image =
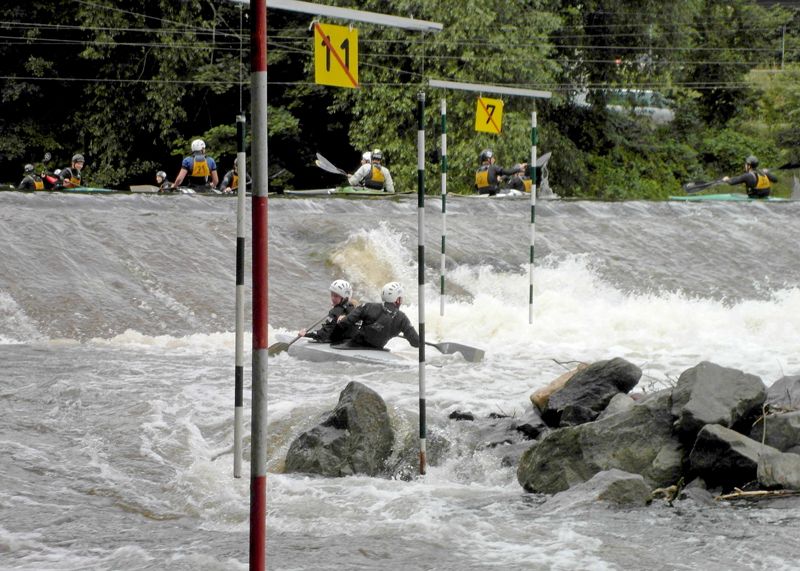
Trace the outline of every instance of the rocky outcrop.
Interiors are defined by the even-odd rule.
[[[329,476],[342,476],[360,474],[374,476],[385,472],[386,463],[392,451],[394,435],[385,402],[375,391],[357,382],[350,382],[341,393],[338,404],[325,421],[301,435],[293,441],[287,454],[285,472],[301,472]]]
[[[780,452],[800,450],[800,412],[785,412],[770,415],[753,424],[762,413],[767,391],[760,377],[704,361],[682,373],[676,386],[638,401],[625,394],[634,386],[635,371],[627,376],[628,382],[620,384],[608,380],[622,375],[601,375],[584,384],[581,377],[597,370],[609,371],[609,365],[616,362],[618,369],[631,371],[621,359],[596,363],[577,373],[549,397],[543,416],[547,422],[557,421],[561,426],[545,434],[521,455],[517,469],[517,479],[527,492],[556,493],[581,484],[600,472],[613,469],[641,475],[645,483],[654,488],[680,487],[679,481],[690,481],[699,476],[712,488],[730,489],[755,484],[770,487],[785,487],[800,483],[799,456]],[[771,393],[776,402],[791,402],[796,377],[785,377],[781,387]],[[748,435],[764,438],[766,447]],[[594,414],[597,420],[586,422]]]
[[[627,409],[597,421],[555,430],[546,435],[541,441],[524,453],[518,466],[517,477],[524,489],[532,492],[555,493],[586,481],[599,472],[606,470],[617,469],[641,475],[650,487],[663,487],[674,483],[680,476],[684,452],[681,444],[672,432],[673,418],[670,413],[670,392],[666,390],[649,397]]]

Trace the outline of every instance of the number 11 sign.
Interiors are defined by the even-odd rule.
[[[315,82],[319,84],[351,88],[358,88],[358,29],[348,27],[315,23],[314,44]]]

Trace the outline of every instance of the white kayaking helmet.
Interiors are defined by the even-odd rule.
[[[362,160],[366,162],[371,162],[371,158],[372,156],[370,151],[369,151],[362,153]]]
[[[34,165],[32,164],[26,164],[24,167],[24,172],[27,173],[32,173],[34,170]]]
[[[345,299],[349,299],[352,294],[352,287],[350,283],[346,280],[338,279],[330,284],[329,290],[334,293]]]
[[[397,282],[391,282],[384,285],[382,290],[381,297],[384,302],[389,303],[395,303],[397,299],[403,296],[404,292],[403,286]]]
[[[165,171],[159,171],[156,173],[156,177],[159,178],[159,177],[165,180],[167,179],[167,175]]]
[[[197,139],[193,141],[192,140],[191,147],[192,152],[200,152],[204,150],[205,150],[206,146],[204,141],[200,139]]]

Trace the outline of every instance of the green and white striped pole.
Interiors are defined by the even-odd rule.
[[[445,309],[445,281],[446,259],[446,233],[447,229],[446,222],[447,175],[447,154],[446,99],[442,97],[441,102],[441,197],[442,219],[441,250],[440,283],[440,315],[444,317]]]
[[[535,229],[535,213],[537,186],[536,181],[537,146],[538,142],[537,114],[534,110],[531,115],[531,155],[530,164],[532,180],[531,182],[530,223],[530,243],[529,266],[529,324],[533,324],[533,279],[534,257]]]
[[[420,476],[426,473],[426,398],[425,375],[425,303],[424,288],[425,284],[424,215],[424,198],[425,194],[424,177],[425,161],[424,163],[425,143],[424,118],[425,102],[425,93],[421,91],[418,95],[417,112],[418,116],[418,131],[417,136],[418,152],[418,271],[419,341],[419,435],[420,441],[419,462]]]

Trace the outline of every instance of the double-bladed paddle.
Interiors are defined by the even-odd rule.
[[[318,153],[316,155],[317,159],[315,163],[318,167],[328,172],[345,176],[349,176],[347,172],[339,168],[334,165],[324,157]]]
[[[275,343],[268,347],[268,356],[273,356],[289,349],[289,347],[302,337],[299,335],[289,342],[279,342]],[[309,330],[317,325],[327,318],[327,314],[318,320],[305,329]]]
[[[725,182],[722,178],[712,181],[695,181],[684,184],[682,188],[687,193],[692,193],[696,192],[721,184]]]

